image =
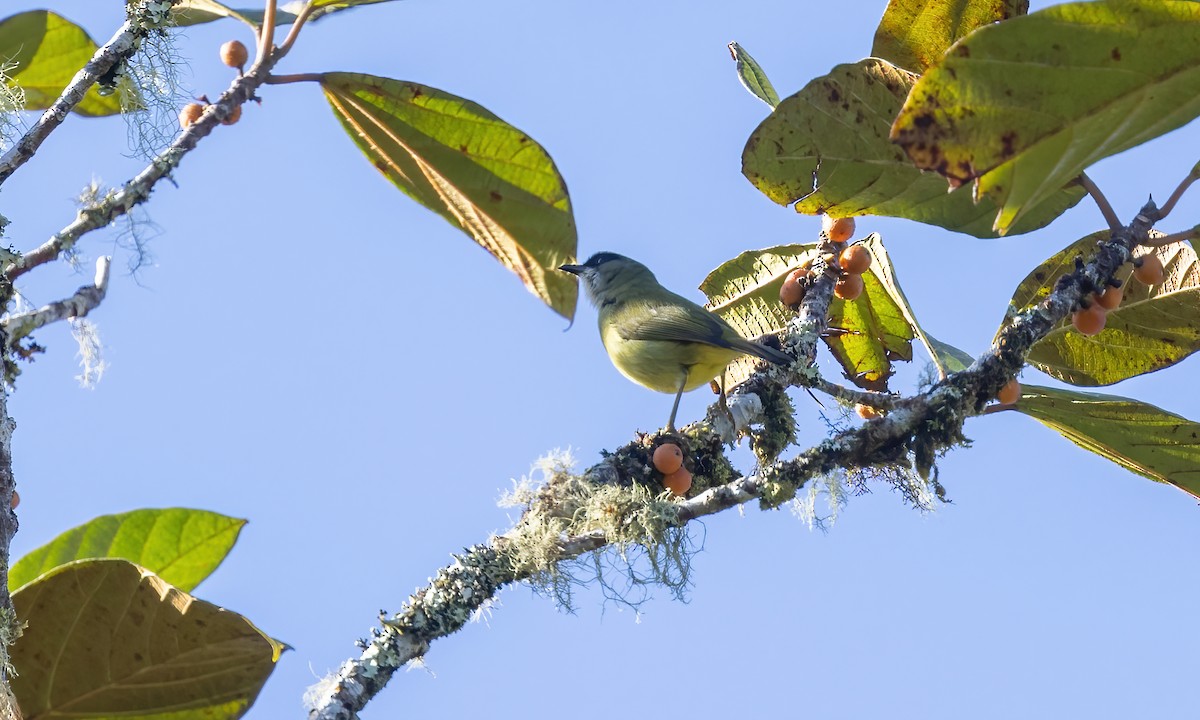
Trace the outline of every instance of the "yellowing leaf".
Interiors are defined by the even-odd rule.
[[[1062,434],[1076,444],[1149,479],[1173,485],[1195,497],[1200,499],[1200,425],[1151,405],[1123,397],[1055,389],[1023,384],[1022,396],[1014,409],[1035,419]]]
[[[1108,385],[1138,375],[1169,367],[1200,349],[1200,268],[1195,251],[1186,243],[1175,243],[1155,251],[1165,269],[1164,282],[1149,288],[1132,278],[1132,265],[1124,266],[1115,276],[1122,282],[1123,300],[1117,308],[1107,313],[1105,328],[1097,336],[1085,336],[1075,330],[1068,319],[1032,347],[1027,359],[1030,364],[1060,380],[1078,386]],[[1017,314],[1046,298],[1061,275],[1072,272],[1077,255],[1087,261],[1095,250],[1095,243],[1107,237],[1108,231],[1101,231],[1082,238],[1045,261],[1020,283],[1012,299],[1002,329]]]
[[[322,86],[333,110],[353,140],[383,174],[407,195],[465,231],[520,278],[527,288],[565,318],[573,317],[578,291],[575,277],[557,270],[558,266],[575,260],[577,235],[565,183],[547,152],[531,138],[477,104],[424,85],[359,74],[329,73],[322,75]]]
[[[1028,0],[897,0],[890,0],[875,35],[871,55],[888,61],[900,67],[920,73],[937,62],[952,43],[978,27],[1024,14],[1028,11]]]
[[[9,575],[10,588],[16,589],[55,567],[80,559],[119,558],[134,562],[184,591],[191,591],[222,562],[232,547],[246,521],[203,510],[173,508],[138,510],[121,514],[101,516],[61,534],[50,542],[26,554],[12,566]]]
[[[888,137],[893,122],[917,77],[880,59],[869,58],[856,63],[836,66],[828,75],[813,80],[799,92],[787,98],[752,133],[742,153],[743,175],[771,199],[806,214],[828,213],[838,217],[871,214],[905,218],[980,237],[996,236],[991,224],[999,206],[985,198],[976,205],[966,188],[947,194],[945,181],[935,174],[921,172]],[[1027,232],[1046,225],[1084,196],[1082,187],[1061,185],[1025,217],[1013,232]]]
[[[892,135],[918,167],[942,173],[953,186],[975,181],[975,196],[999,206],[994,227],[1005,233],[1027,214],[1040,214],[1038,207],[1095,162],[1169,132],[1200,115],[1200,3],[1178,0],[1100,0],[1062,4],[980,29],[952,46],[941,62],[928,70],[913,88],[892,129]]]
[[[201,717],[215,719],[240,717],[254,701],[284,648],[240,615],[195,598],[175,588],[157,576],[125,560],[84,560],[61,566],[26,585],[12,595],[18,619],[28,625],[13,647],[12,662],[17,671],[11,685],[25,718]]]
[[[8,75],[24,92],[26,110],[44,110],[54,103],[78,71],[91,60],[98,46],[82,28],[59,15],[45,10],[34,10],[14,15],[0,22],[0,57],[17,65]],[[122,108],[116,95],[100,96],[96,87],[92,87],[73,111],[84,116],[101,116],[119,114]]]

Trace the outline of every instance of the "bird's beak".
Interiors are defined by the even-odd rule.
[[[564,271],[577,276],[581,274],[585,268],[581,265],[577,265],[566,264],[559,266],[558,270]]]

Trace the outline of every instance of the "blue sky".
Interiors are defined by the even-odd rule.
[[[95,314],[111,367],[96,390],[79,389],[74,344],[63,325],[36,335],[49,352],[26,368],[11,404],[21,524],[15,556],[96,515],[146,507],[197,506],[251,519],[231,557],[195,594],[240,612],[297,649],[283,657],[251,717],[296,717],[305,687],[355,653],[353,643],[457,551],[509,526],[494,499],[547,450],[569,446],[584,463],[663,421],[671,400],[623,380],[605,358],[586,305],[570,330],[471,240],[388,185],[344,135],[315,85],[263,87],[261,107],[247,106],[240,123],[209,136],[145,209],[157,228],[150,264],[131,276],[116,231],[93,233],[81,245],[88,258],[114,252],[116,272],[105,304]],[[1026,417],[1008,413],[972,420],[965,429],[975,445],[946,456],[939,469],[953,504],[923,516],[883,487],[851,501],[828,533],[813,532],[787,512],[726,512],[694,528],[702,546],[687,604],[660,593],[638,615],[581,592],[574,616],[522,587],[507,590],[489,619],[433,646],[426,669],[399,674],[364,716],[463,716],[486,704],[492,717],[805,715],[832,718],[1178,717],[1192,707],[1200,634],[1185,609],[1200,590],[1195,553],[1200,534],[1196,501],[1086,453]],[[570,188],[583,255],[608,249],[644,260],[667,286],[700,300],[696,286],[709,270],[742,250],[816,238],[820,222],[769,202],[740,175],[740,148],[768,109],[739,86],[725,45],[736,39],[761,62],[782,97],[838,64],[867,56],[882,0],[829,3],[578,3],[409,0],[348,12],[307,29],[279,72],[349,70],[417,81],[475,100],[539,140],[554,157]],[[864,217],[858,228],[882,233],[918,317],[931,334],[976,354],[986,348],[1015,284],[1040,260],[1104,223],[1087,200],[1046,230],[1004,240],[979,240],[908,222]],[[0,202],[16,247],[33,248],[75,216],[71,199],[93,178],[119,185],[145,164],[129,152],[123,121],[71,119],[5,187]],[[1200,129],[1194,124],[1089,171],[1127,220],[1150,193],[1163,199],[1197,160]],[[250,34],[232,21],[189,29],[178,45],[184,91],[216,97],[233,76],[216,58],[220,43]],[[1200,421],[1194,360],[1112,389]],[[50,3],[103,42],[122,20],[121,3]],[[30,275],[21,289],[35,305],[67,295],[91,276],[57,266]],[[821,440],[825,427],[806,395],[798,398],[803,447]],[[1168,230],[1197,223],[1200,191],[1177,207]],[[712,397],[700,390],[683,398],[681,422],[698,417]],[[20,0],[10,11],[46,6]]]

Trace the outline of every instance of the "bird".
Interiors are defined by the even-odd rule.
[[[582,264],[564,264],[558,269],[580,277],[589,300],[598,308],[598,324],[602,342],[612,362],[619,372],[631,381],[658,392],[676,394],[666,430],[672,432],[682,393],[698,388],[721,375],[732,360],[741,355],[750,355],[784,366],[792,364],[792,358],[780,351],[743,338],[724,320],[701,306],[663,287],[645,265],[622,255],[610,252],[598,252]]]

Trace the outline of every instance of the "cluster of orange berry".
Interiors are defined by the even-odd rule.
[[[228,66],[242,70],[248,59],[248,51],[245,45],[239,41],[233,40],[223,44],[220,49],[220,56],[223,63]],[[182,129],[186,129],[198,120],[207,106],[199,103],[189,103],[183,107],[179,114],[179,121]],[[221,122],[226,125],[231,125],[237,122],[240,118],[242,110],[240,104],[234,106],[228,118]]]
[[[834,296],[844,300],[854,300],[860,296],[864,287],[862,275],[870,267],[872,260],[869,250],[859,244],[844,248],[836,260],[841,273],[834,289]],[[780,289],[780,300],[785,306],[794,309],[798,307],[804,296],[811,278],[811,269],[812,261],[808,260],[788,275]],[[823,231],[830,242],[839,244],[847,242],[852,236],[855,230],[855,222],[853,218],[832,218],[826,215],[823,219]]]
[[[652,455],[652,463],[656,470],[663,475],[662,482],[663,486],[677,496],[683,497],[692,486],[692,475],[683,464],[684,456],[681,448],[675,443],[664,443],[656,448]]]
[[[1107,312],[1118,307],[1123,297],[1123,292],[1120,287],[1110,286],[1092,296],[1090,303],[1072,313],[1071,320],[1076,330],[1086,336],[1096,335],[1105,327]],[[1151,286],[1161,283],[1164,278],[1164,268],[1158,256],[1152,252],[1134,260],[1133,278],[1146,285]]]

